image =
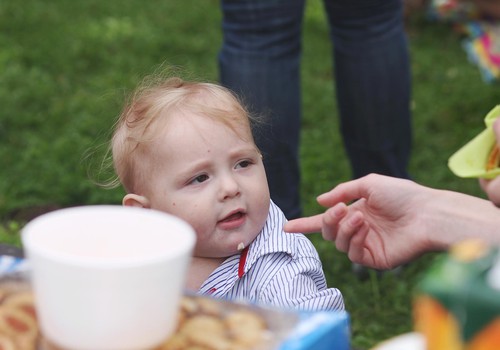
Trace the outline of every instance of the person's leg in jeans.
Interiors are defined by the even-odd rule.
[[[403,178],[409,178],[408,168],[412,139],[410,108],[410,66],[408,48],[403,21],[401,0],[324,0],[329,20],[334,50],[334,66],[338,105],[341,118],[341,130],[346,150],[352,165],[353,177],[357,178],[372,172]]]
[[[356,178],[373,172],[403,178],[409,178],[408,168],[412,139],[410,104],[411,75],[408,48],[403,22],[402,0],[324,0],[329,20],[334,53],[334,67],[338,106],[341,119],[341,131],[346,151],[352,165],[352,176]],[[353,271],[361,278],[368,278],[368,269],[353,263]],[[399,273],[400,269],[395,269],[393,273]]]
[[[272,199],[284,212],[289,219],[301,216],[300,191],[299,145],[301,111],[300,74],[301,32],[304,4],[304,0],[222,0],[223,20],[223,44],[219,56],[220,81],[225,86],[231,89],[241,97],[252,113],[265,118],[263,124],[257,127],[255,133],[257,145],[262,151]]]

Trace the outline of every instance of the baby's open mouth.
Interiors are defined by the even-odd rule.
[[[231,230],[239,228],[239,227],[245,223],[247,214],[244,210],[236,210],[231,212],[227,214],[227,216],[220,220],[218,223],[219,228],[226,230]]]
[[[222,220],[221,221],[221,222],[225,222],[237,220],[243,217],[244,213],[242,212],[237,212],[228,216]]]

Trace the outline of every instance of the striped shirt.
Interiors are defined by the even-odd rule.
[[[269,214],[264,227],[254,241],[239,254],[229,257],[215,270],[211,274],[201,287],[197,294],[234,300],[241,300],[254,303],[303,310],[344,310],[344,304],[341,292],[335,288],[328,288],[318,253],[309,239],[302,234],[296,233],[285,233],[282,229],[286,219],[283,213],[275,204],[271,202]]]

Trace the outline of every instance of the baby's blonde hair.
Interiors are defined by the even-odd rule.
[[[140,193],[141,186],[146,180],[146,175],[152,169],[144,169],[147,160],[152,158],[153,150],[148,145],[161,131],[170,115],[184,111],[188,111],[211,118],[226,125],[234,130],[237,125],[248,128],[250,137],[252,137],[249,113],[235,94],[223,87],[213,83],[186,81],[178,77],[172,77],[159,81],[146,80],[131,97],[119,117],[117,121],[111,143],[111,149],[114,168],[119,181],[128,193]]]

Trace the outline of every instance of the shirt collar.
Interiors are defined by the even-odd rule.
[[[247,272],[256,261],[261,257],[268,254],[279,253],[286,253],[294,257],[296,250],[296,241],[293,236],[293,233],[287,233],[283,231],[283,226],[287,220],[279,207],[271,201],[269,213],[263,229],[249,247],[244,268],[244,272]]]

